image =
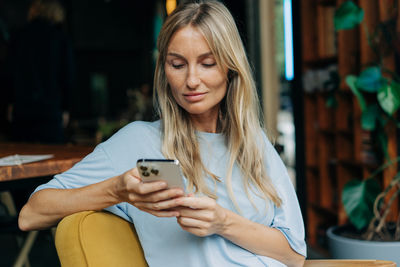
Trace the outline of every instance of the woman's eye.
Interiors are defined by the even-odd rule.
[[[202,65],[205,67],[212,67],[216,65],[216,63],[203,63]]]
[[[182,68],[184,65],[185,64],[171,64],[173,68],[178,69]]]

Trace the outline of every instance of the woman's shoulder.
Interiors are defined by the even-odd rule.
[[[149,121],[135,121],[128,124],[122,128],[121,129],[120,131],[144,131],[142,132],[151,131],[155,132],[153,131],[159,132],[160,130],[160,120],[156,120],[158,121],[147,122]]]
[[[126,125],[118,131],[106,141],[103,143],[109,144],[133,142],[144,142],[149,139],[160,139],[160,122],[158,121],[151,122],[139,121],[135,121]]]
[[[273,149],[273,138],[270,137],[266,129],[262,128],[261,127],[256,136],[256,143],[262,145],[262,150],[267,150],[267,151],[271,150],[272,147]]]

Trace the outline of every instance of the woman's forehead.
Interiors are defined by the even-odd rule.
[[[167,49],[167,53],[174,53],[178,54],[185,53],[194,53],[200,55],[204,55],[212,52],[206,39],[203,34],[198,28],[191,26],[185,26],[174,33],[169,42]]]

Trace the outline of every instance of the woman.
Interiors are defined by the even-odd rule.
[[[234,21],[228,10],[221,3],[213,2],[186,4],[179,7],[168,17],[160,33],[158,43],[159,55],[155,73],[155,86],[160,122],[135,122],[125,127],[107,141],[97,146],[93,152],[67,172],[56,176],[47,184],[40,186],[20,213],[19,223],[22,230],[46,228],[54,225],[65,216],[83,210],[108,210],[134,223],[149,266],[280,266],[284,264],[291,266],[302,266],[305,254],[304,231],[301,215],[295,193],[282,162],[259,125],[256,90],[247,59]],[[180,188],[167,189],[166,182],[141,183],[137,169],[133,168],[138,158],[176,158],[180,161],[185,178],[188,195]]]

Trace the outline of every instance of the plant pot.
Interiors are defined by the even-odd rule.
[[[332,258],[337,259],[362,259],[385,260],[391,261],[395,262],[400,267],[400,241],[385,242],[360,240],[341,236],[340,234],[346,226],[332,226],[327,231],[328,242]]]

